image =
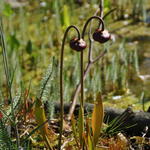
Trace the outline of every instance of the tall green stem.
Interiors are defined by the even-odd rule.
[[[60,113],[61,111],[60,116],[60,131],[59,140],[58,149],[61,150],[62,133],[63,131],[63,124],[64,108],[64,101],[63,96],[64,98],[63,91],[63,72],[64,56],[64,48],[67,35],[70,29],[72,28],[76,30],[78,35],[78,39],[80,39],[80,33],[77,27],[73,25],[72,25],[68,27],[65,32],[64,35],[62,43],[61,51],[60,62]]]

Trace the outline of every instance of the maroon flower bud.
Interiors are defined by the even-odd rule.
[[[75,38],[70,41],[70,46],[73,50],[80,51],[84,50],[86,47],[87,46],[85,41],[82,39]]]
[[[96,42],[97,41],[101,43],[104,43],[108,41],[111,37],[110,33],[106,30],[103,30],[103,31],[100,29],[96,29],[96,30],[93,34],[93,38]]]

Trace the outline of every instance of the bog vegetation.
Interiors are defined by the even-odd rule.
[[[149,56],[149,52],[147,48],[149,45],[150,33],[148,33],[150,21],[150,6],[147,0],[104,0],[60,0],[41,0],[34,1],[30,0],[16,1],[0,1],[0,100],[0,149],[5,150],[13,150],[48,149],[52,150],[59,149],[64,149],[69,150],[74,149],[101,150],[106,149],[110,150],[143,149],[150,148],[150,143],[145,136],[147,131],[141,136],[128,137],[119,126],[120,119],[116,118],[109,123],[104,111],[105,106],[117,108],[126,108],[131,105],[134,110],[146,111],[150,105],[149,82],[149,76],[150,72],[144,64],[148,61]],[[85,104],[93,104],[93,109],[91,113],[85,114]],[[77,115],[74,112],[77,102],[79,106]],[[65,104],[70,104],[68,110],[64,109]],[[56,114],[56,107],[58,106],[59,113]]]

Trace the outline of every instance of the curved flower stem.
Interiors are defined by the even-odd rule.
[[[83,106],[84,100],[84,84],[83,86],[84,78],[83,80],[84,76],[83,78],[84,74],[83,63],[83,50],[81,53],[81,106]],[[92,21],[94,19],[98,19],[102,24],[102,32],[104,29],[104,23],[102,19],[98,16],[93,16],[89,18],[86,22],[83,28],[81,38],[84,39],[85,33],[87,27],[91,20]]]
[[[90,68],[93,63],[92,58],[92,50],[91,52],[92,47],[92,43],[91,38],[89,38],[90,44],[89,43],[90,48],[89,46],[88,61],[88,65],[87,65],[84,73],[83,68],[83,52],[81,52],[81,78],[80,82],[77,86],[76,90],[75,91],[75,95],[74,93],[73,98],[71,106],[69,110],[68,120],[70,120],[72,115],[75,108],[75,106],[77,99],[78,94],[80,91],[81,89],[81,107],[83,107],[84,103],[84,87],[83,83],[85,79],[88,72],[89,72]],[[102,19],[103,18],[101,18],[98,16],[93,16],[89,18],[85,24],[83,28],[82,35],[82,37],[80,38],[84,39],[86,29],[89,23],[94,19],[98,19],[101,24],[102,22],[102,30],[104,30],[104,23]],[[104,53],[100,54],[97,58],[101,59],[99,58],[103,57],[104,54],[102,54]],[[96,61],[94,59],[94,63],[98,60],[96,58]],[[91,33],[91,28],[90,31]],[[83,110],[82,112],[84,113]],[[83,113],[82,116],[84,115]]]
[[[79,114],[80,114],[79,120],[80,124],[80,131],[79,136],[80,134],[81,147],[83,150],[84,146],[83,138],[84,126],[84,70],[83,61],[84,63],[83,58],[83,51],[81,51],[80,60],[81,64],[80,68],[81,74],[81,96],[80,105],[81,105]],[[94,19],[98,19],[100,23],[101,21],[102,25],[102,32],[104,29],[104,23],[102,19],[100,17],[96,16],[93,16],[89,18],[86,22],[83,28],[81,37],[84,41],[85,32],[89,23]]]
[[[91,28],[90,26],[89,37],[89,43],[90,41],[89,46],[88,59],[88,63],[84,72],[84,81],[86,77],[89,71],[90,71],[91,65],[95,63],[99,60],[106,54],[107,50],[103,50],[105,51],[103,52],[97,56],[93,61],[92,58],[92,47],[93,43],[92,45],[92,40],[90,36],[91,34]],[[75,106],[77,102],[77,98],[79,93],[81,89],[81,80],[80,82],[77,86],[73,96],[72,98],[72,102],[70,107],[68,116],[68,120],[70,120],[75,108]],[[117,9],[115,8],[109,11],[103,16],[103,20],[110,14]],[[99,8],[94,15],[95,16],[97,15],[99,11],[101,11]]]
[[[91,20],[96,19],[98,19],[102,24],[102,30],[103,32],[105,25],[104,27],[104,22],[101,17],[97,16],[93,16],[89,18],[86,22],[83,28],[83,29],[82,33],[81,38],[84,39],[85,33],[87,26]]]
[[[84,76],[83,61],[83,51],[81,51],[81,106],[83,106],[84,100],[84,87],[83,83],[84,81],[83,76]],[[92,21],[94,19],[98,19],[102,24],[102,32],[104,29],[104,23],[102,19],[98,16],[93,16],[89,18],[86,22],[83,28],[81,38],[84,39],[85,33],[87,27],[91,20]]]
[[[58,149],[61,150],[61,142],[62,138],[63,126],[63,121],[64,111],[64,107],[63,92],[63,70],[64,54],[64,49],[66,38],[68,33],[71,28],[75,29],[77,32],[79,40],[80,38],[80,33],[77,27],[73,25],[72,25],[68,27],[65,32],[64,35],[62,43],[61,51],[60,62],[60,131],[59,140]]]

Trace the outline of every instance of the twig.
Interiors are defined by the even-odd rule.
[[[74,100],[72,101],[70,109],[69,108],[68,120],[70,120],[74,111],[76,103],[77,103],[77,98],[79,93],[81,89],[81,81],[77,86],[72,99]],[[84,72],[83,79],[85,80],[87,76],[88,72],[89,72],[92,65],[93,64],[95,63],[104,56],[107,51],[105,50],[104,52],[94,59],[94,60],[87,64],[86,68]]]

